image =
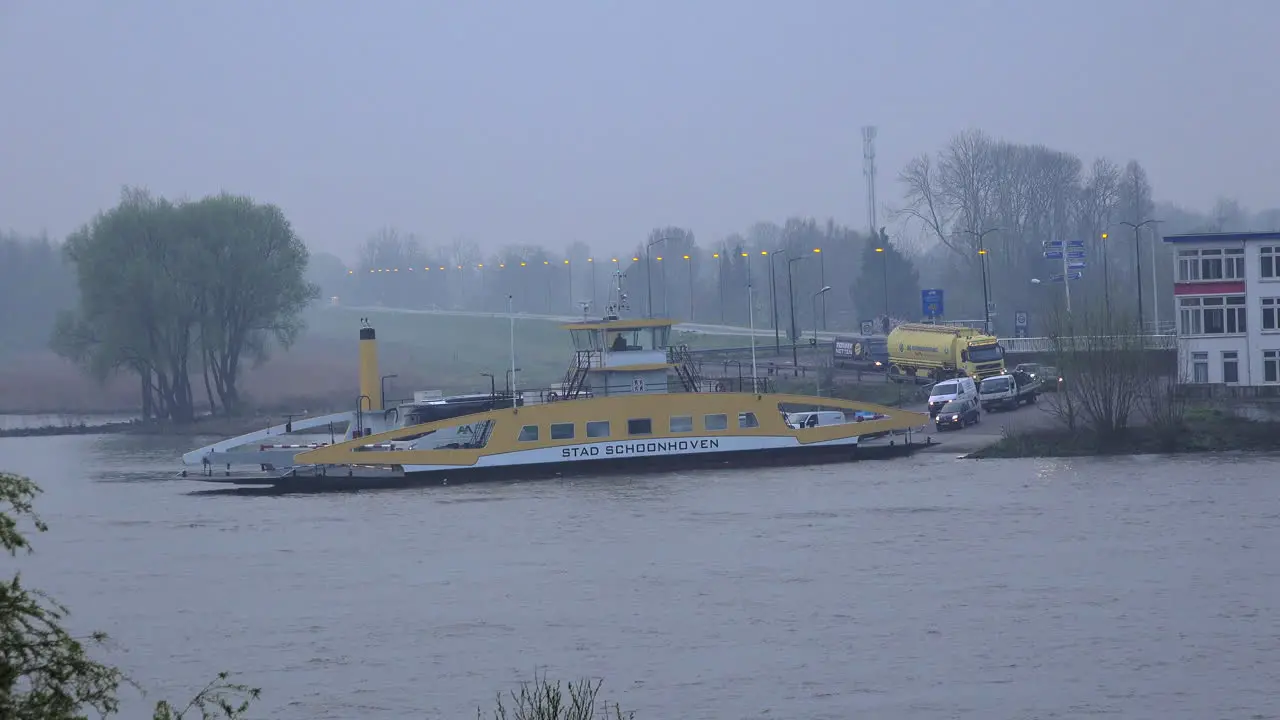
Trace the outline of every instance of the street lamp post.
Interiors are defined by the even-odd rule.
[[[591,298],[593,308],[599,308],[597,301],[597,286],[595,266],[593,257],[589,257],[586,261],[590,264],[591,270],[591,275],[592,291]]]
[[[813,293],[812,300],[812,309],[814,316],[813,351],[815,368],[815,381],[816,395],[821,397],[821,375],[820,358],[818,350],[818,330],[817,301],[820,296],[825,300],[825,294],[832,288],[824,285],[819,291]]]
[[[690,310],[689,319],[690,323],[694,321],[694,288],[693,263],[690,255],[685,254],[682,258],[686,261],[688,268],[689,290],[689,304]]]
[[[1108,232],[1101,232],[1101,259],[1103,272],[1104,290],[1104,303],[1107,315],[1109,318],[1111,313],[1110,282],[1109,279],[1109,267],[1107,257],[1108,251],[1106,242],[1109,236]]]
[[[885,247],[878,247],[874,249],[882,258],[883,289],[884,291],[884,321],[882,328],[886,335],[888,334],[890,320],[889,295],[887,264],[887,253]]]
[[[750,256],[747,252],[742,252],[742,257],[746,258],[748,304],[749,318],[749,325],[751,341],[752,392],[755,393],[759,392],[758,383],[756,345],[756,336],[754,322],[754,300]]]
[[[774,257],[785,252],[785,249],[779,249],[770,254],[766,250],[761,253],[769,256],[769,279],[770,299],[772,310],[772,322],[775,333],[775,355],[780,355],[780,335],[778,323],[776,283],[776,275],[773,262]]]
[[[793,374],[798,372],[798,363],[797,346],[798,342],[794,303],[794,295],[792,273],[792,265],[796,262],[803,260],[804,256],[789,258],[787,264],[788,293],[789,295],[788,301],[790,320],[790,327],[789,334],[793,347]]]
[[[573,275],[572,277],[573,270],[569,259],[565,259],[564,263],[568,277],[567,281],[568,289],[568,298],[570,302],[571,311],[574,305],[574,301],[572,289],[573,282]]]
[[[491,382],[491,400],[496,397],[496,381],[493,373],[483,372],[479,374],[483,377],[488,377]]]
[[[724,326],[725,322],[724,290],[723,273],[723,267],[727,258],[722,256],[722,253],[714,253],[713,257],[717,262],[717,279],[719,298],[719,308],[720,324]],[[727,247],[725,247],[726,252],[723,254],[727,256]]]
[[[666,237],[660,237],[647,243],[645,250],[647,303],[648,317],[653,319],[651,275],[650,248],[654,245],[665,241]]]
[[[1140,229],[1148,224],[1160,221],[1153,219],[1149,219],[1136,223],[1121,220],[1120,224],[1133,228],[1134,234],[1135,250],[1137,289],[1137,305],[1139,333],[1143,332],[1144,319],[1143,308],[1143,298],[1140,241]]]
[[[825,265],[821,248],[814,248],[813,251],[817,255],[819,260],[820,286],[825,288]],[[827,316],[826,309],[825,294],[823,294],[821,300],[821,327],[824,332],[827,328]]]
[[[980,260],[982,279],[984,307],[984,333],[990,335],[990,308],[987,273],[987,253],[984,244],[984,239],[987,234],[998,231],[1000,227],[993,227],[981,231],[969,230],[964,231],[978,238],[978,252]]]

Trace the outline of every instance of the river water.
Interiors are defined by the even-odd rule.
[[[115,639],[110,656],[156,697],[180,698],[225,668],[264,688],[257,718],[465,718],[538,668],[565,679],[589,674],[605,678],[604,692],[644,720],[770,718],[1076,718],[1107,714],[1152,720],[1280,717],[1280,512],[1273,457],[1257,456],[977,462],[935,452],[905,460],[813,468],[486,485],[333,495],[262,497],[192,494],[199,484],[172,479],[176,455],[204,440],[83,436],[0,440],[0,467],[29,474],[46,488],[37,505],[52,528],[36,540],[36,556],[20,561],[28,581],[70,605],[77,630],[103,629]],[[127,716],[142,717],[142,701],[131,697]]]

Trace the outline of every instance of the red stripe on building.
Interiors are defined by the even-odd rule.
[[[1220,282],[1175,283],[1174,295],[1209,295],[1232,294],[1245,294],[1246,284],[1242,281],[1228,281]]]

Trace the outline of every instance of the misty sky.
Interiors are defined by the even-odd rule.
[[[1206,210],[1218,195],[1232,196],[1253,210],[1280,205],[1280,163],[1276,155],[1280,98],[1274,35],[1280,24],[1280,0],[1097,0],[921,0],[914,2],[695,0],[497,2],[269,0],[0,0],[0,228],[62,236],[117,199],[122,184],[142,185],[167,196],[197,196],[225,189],[281,205],[312,247],[354,259],[356,245],[379,225],[394,225],[439,242],[466,236],[490,248],[515,241],[560,248],[577,239],[601,249],[632,248],[654,225],[690,226],[704,245],[758,221],[800,214],[865,225],[860,125],[877,124],[881,201],[897,200],[896,173],[911,155],[940,148],[955,132],[977,126],[998,137],[1146,164],[1158,198]]]

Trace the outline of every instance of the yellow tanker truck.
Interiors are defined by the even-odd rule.
[[[908,323],[897,326],[888,336],[889,378],[900,382],[908,377],[925,378],[935,381],[960,376],[968,376],[979,382],[984,378],[1005,374],[1003,349],[998,343],[998,339],[973,328],[919,323]]]

